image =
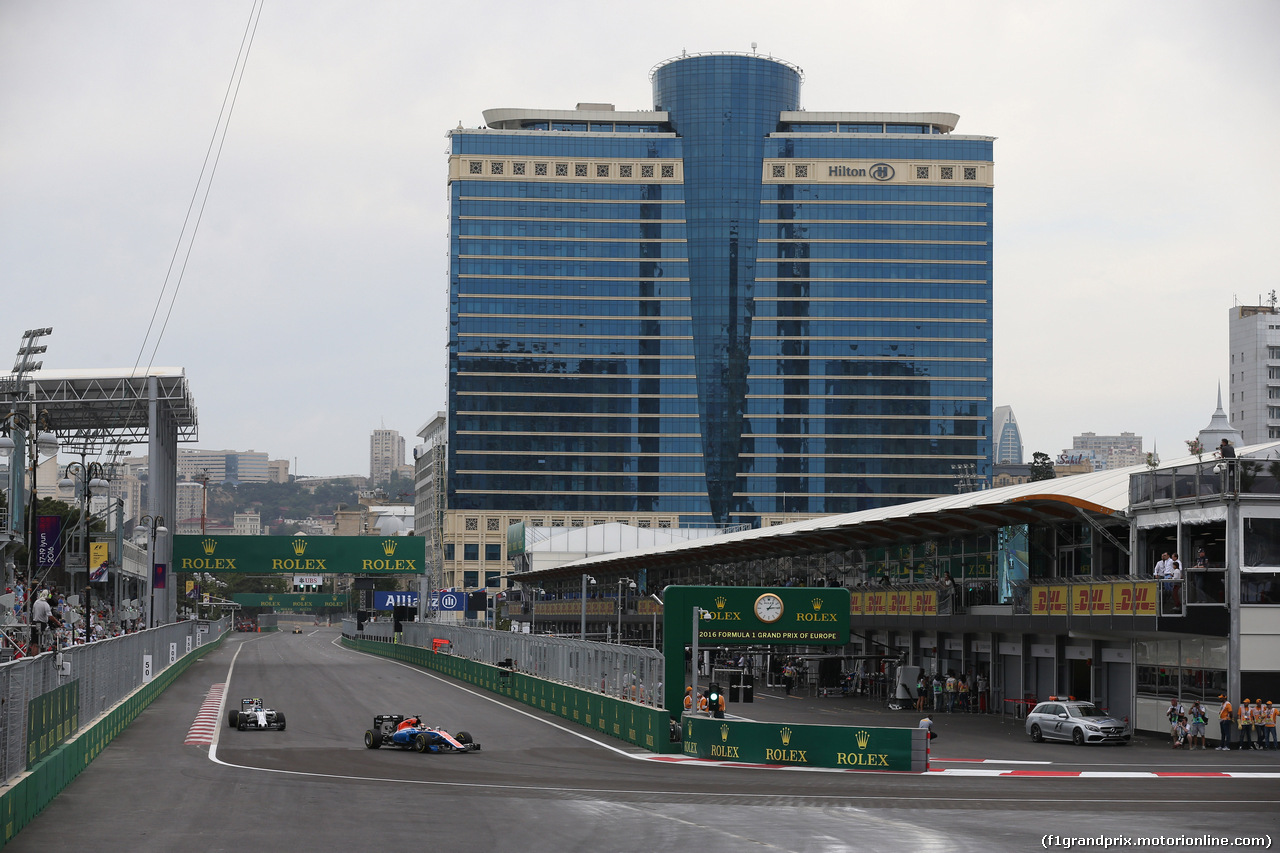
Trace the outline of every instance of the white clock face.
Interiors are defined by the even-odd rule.
[[[754,610],[756,615],[761,621],[770,623],[778,620],[783,615],[783,602],[777,595],[770,593],[762,595],[756,600]]]

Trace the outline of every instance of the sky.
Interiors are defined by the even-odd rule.
[[[619,109],[652,109],[649,69],[682,52],[753,50],[803,67],[806,110],[958,112],[957,133],[995,137],[993,404],[1013,406],[1026,452],[1061,452],[1076,434],[1135,432],[1170,459],[1210,420],[1220,382],[1229,400],[1228,315],[1234,304],[1255,304],[1280,287],[1274,253],[1280,226],[1280,3],[1264,0],[1109,2],[667,2],[333,2],[258,0],[0,0],[0,353],[17,350],[23,330],[48,326],[46,369],[184,368],[199,412],[199,448],[266,451],[303,475],[368,474],[370,431],[396,428],[413,448],[418,430],[446,405],[448,254],[447,130],[481,125],[484,108],[572,109],[579,102],[612,102]],[[229,122],[219,121],[233,72],[239,80]],[[243,38],[256,16],[247,63],[236,65]],[[216,171],[204,165],[212,140],[218,140]]]

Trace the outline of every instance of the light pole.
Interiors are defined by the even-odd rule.
[[[624,597],[626,589],[636,589],[637,585],[634,580],[623,578],[617,580],[618,588],[618,618],[617,641],[620,645],[622,641],[622,618],[624,607]]]
[[[699,654],[698,641],[700,620],[711,618],[711,613],[695,605],[692,609],[692,657],[691,680],[693,701],[691,710],[696,710],[698,698],[698,692],[697,687],[699,671]]]
[[[580,640],[585,640],[586,630],[586,611],[587,589],[588,583],[595,585],[597,579],[587,574],[582,574],[581,597],[581,610],[580,633]]]
[[[537,603],[544,594],[545,596],[545,590],[537,587],[530,588],[530,594],[532,597],[530,610],[531,618],[531,622],[530,631],[531,635],[536,635],[536,611]]]
[[[92,593],[93,567],[91,566],[89,537],[90,531],[89,517],[91,496],[94,490],[101,492],[109,488],[109,483],[104,476],[105,470],[101,464],[96,462],[85,463],[73,461],[67,464],[64,477],[59,484],[62,488],[75,488],[78,482],[80,486],[81,511],[79,522],[81,529],[80,538],[86,573],[86,583],[84,589],[85,599],[84,603],[86,644],[92,640]]]
[[[656,609],[653,614],[652,648],[657,650],[657,632],[656,634],[658,613]],[[650,593],[650,598],[654,600],[658,605],[663,606],[663,601],[655,594]]]
[[[157,541],[160,536],[167,535],[168,530],[164,525],[163,516],[143,515],[138,522],[148,533],[147,547],[148,561],[146,578],[147,582],[146,604],[144,623],[145,628],[153,627],[154,614],[153,610],[155,558]]]

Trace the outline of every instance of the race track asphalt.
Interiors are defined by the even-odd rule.
[[[1081,748],[1028,742],[1020,728],[988,716],[936,715],[935,767],[950,770],[1007,769],[1133,773],[1118,778],[821,772],[673,764],[644,760],[645,752],[423,670],[340,647],[337,628],[307,628],[304,633],[235,634],[189,669],[90,765],[7,849],[18,851],[346,851],[415,849],[544,853],[631,851],[786,851],[905,850],[990,851],[1042,849],[1042,836],[1277,835],[1280,754],[1173,753],[1157,738],[1142,738],[1130,747]],[[752,719],[913,726],[919,715],[873,707],[857,700],[790,699],[763,689],[754,704],[730,708]],[[470,732],[484,746],[480,753],[427,755],[362,746],[362,734],[377,713],[419,713],[431,725]],[[246,696],[260,696],[287,715],[287,730],[238,732],[221,716],[214,746],[183,744],[210,689],[225,683],[226,709]],[[1149,773],[1217,772],[1225,769],[1263,774],[1253,779],[1153,776]]]

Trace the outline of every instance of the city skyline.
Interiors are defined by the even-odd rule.
[[[1260,250],[1280,223],[1268,199],[1280,180],[1268,141],[1280,127],[1280,106],[1271,85],[1280,62],[1266,44],[1280,20],[1274,4],[923,4],[891,8],[814,3],[794,22],[764,4],[653,5],[655,20],[681,20],[679,32],[583,50],[575,3],[552,4],[535,15],[506,2],[453,11],[380,7],[381,15],[283,1],[265,6],[191,255],[174,248],[243,33],[250,4],[191,7],[118,2],[87,7],[56,3],[7,5],[0,13],[0,121],[8,128],[0,168],[0,253],[12,302],[0,323],[0,346],[15,349],[24,329],[52,325],[45,366],[66,369],[161,364],[184,368],[200,411],[200,447],[257,448],[294,461],[303,476],[365,470],[369,429],[380,421],[410,437],[445,404],[446,177],[440,165],[445,131],[481,125],[481,106],[572,108],[577,102],[611,101],[624,111],[651,107],[642,70],[683,51],[759,50],[805,69],[804,109],[949,110],[963,117],[957,130],[997,137],[993,403],[1016,410],[1026,452],[1056,453],[1081,432],[1136,432],[1169,457],[1197,433],[1229,373],[1225,308],[1264,301],[1275,280]],[[479,14],[491,21],[490,49],[476,51],[448,34]],[[814,20],[850,20],[862,31],[885,34],[849,52],[847,29],[811,26]],[[168,328],[153,361],[143,338],[153,313]],[[183,282],[169,315],[174,278],[156,308],[167,267],[174,256]],[[57,306],[21,298],[38,292],[60,294]],[[614,12],[600,10],[592,26],[623,22]],[[519,44],[543,44],[534,64]],[[921,19],[949,22],[933,29],[910,26]]]

